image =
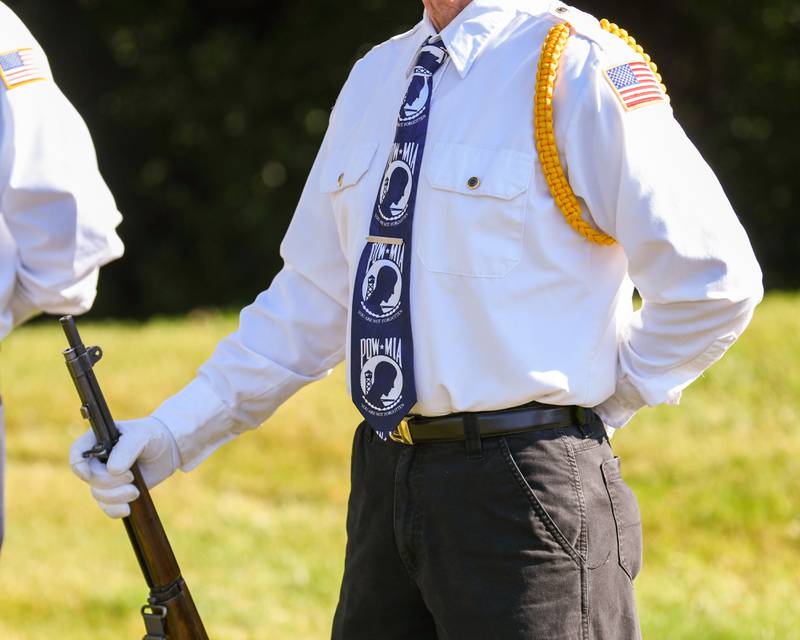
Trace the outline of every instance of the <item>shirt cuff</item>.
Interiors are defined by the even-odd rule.
[[[218,448],[235,438],[238,433],[233,432],[234,421],[229,411],[210,385],[204,378],[198,377],[182,390],[162,403],[151,415],[165,424],[174,437],[180,454],[181,470],[187,472],[195,468]]]
[[[606,427],[617,429],[626,425],[640,409],[647,404],[639,392],[625,375],[621,375],[617,382],[615,394],[593,409],[601,418]]]

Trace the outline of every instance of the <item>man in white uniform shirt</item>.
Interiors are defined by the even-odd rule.
[[[123,245],[114,230],[121,220],[112,196],[99,173],[91,138],[83,121],[53,81],[45,54],[30,32],[9,8],[0,2],[0,339],[26,320],[42,312],[58,314],[87,312],[95,299],[99,267],[122,255]],[[2,506],[4,442],[3,427],[0,421],[0,546],[3,538],[3,511]]]
[[[280,251],[286,266],[241,317],[240,329],[222,342],[192,383],[143,419],[121,424],[122,437],[106,465],[80,457],[95,441],[89,432],[73,445],[70,462],[109,516],[123,517],[137,495],[128,470],[137,457],[149,486],[194,467],[224,443],[262,423],[293,393],[347,358],[350,394],[366,420],[356,429],[344,578],[333,630],[334,639],[627,639],[640,637],[632,585],[641,565],[641,523],[636,499],[624,481],[604,428],[622,428],[642,406],[679,403],[681,392],[730,347],[746,327],[762,295],[761,272],[745,234],[714,175],[680,128],[649,58],[620,32],[577,10],[549,0],[423,0],[427,11],[417,27],[378,46],[356,63],[333,110],[329,128]],[[634,314],[631,301],[634,283],[643,297],[643,308]]]

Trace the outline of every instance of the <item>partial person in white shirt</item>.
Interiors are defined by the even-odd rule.
[[[0,54],[0,340],[14,328],[39,313],[80,314],[89,310],[95,300],[99,267],[123,255],[123,246],[115,230],[121,219],[113,198],[99,172],[91,138],[84,122],[54,82],[45,54],[29,30],[8,7],[0,4]],[[4,436],[0,412],[0,546],[3,538],[3,480]]]
[[[109,516],[124,517],[137,494],[129,470],[136,458],[150,487],[180,468],[188,472],[223,444],[264,422],[291,395],[349,357],[356,274],[373,218],[377,190],[391,178],[385,160],[393,148],[398,111],[423,48],[439,32],[449,57],[431,79],[432,103],[414,213],[410,293],[417,403],[388,443],[376,437],[366,421],[356,431],[345,572],[333,633],[335,639],[398,638],[639,638],[632,583],[641,566],[641,525],[635,497],[622,479],[605,430],[623,427],[641,407],[680,403],[681,392],[722,356],[743,332],[763,294],[761,273],[745,232],[712,171],[682,131],[648,56],[617,29],[562,3],[542,0],[423,0],[427,11],[417,27],[376,47],[355,65],[332,112],[330,125],[280,250],[286,266],[242,314],[239,330],[222,342],[191,383],[144,419],[119,424],[123,436],[106,465],[80,456],[95,442],[91,431],[74,443],[69,460]],[[568,176],[571,193],[556,200],[558,171]],[[535,100],[543,110],[535,122],[542,141],[537,146],[532,118]],[[634,285],[642,296],[641,310],[632,310]],[[551,136],[545,115],[549,105],[555,117]]]

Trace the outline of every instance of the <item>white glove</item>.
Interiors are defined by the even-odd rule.
[[[130,515],[129,503],[139,498],[139,492],[133,484],[133,475],[129,469],[137,462],[147,488],[152,488],[173,474],[180,466],[181,462],[178,447],[172,434],[163,422],[151,416],[140,419],[116,423],[121,436],[111,453],[106,465],[95,458],[84,459],[83,452],[91,449],[97,443],[94,433],[90,430],[75,441],[70,450],[70,464],[75,474],[90,485],[92,494],[102,510],[111,518],[121,518]]]

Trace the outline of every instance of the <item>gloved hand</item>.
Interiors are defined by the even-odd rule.
[[[164,423],[152,416],[140,419],[116,423],[121,436],[111,453],[106,465],[95,458],[85,459],[82,454],[96,445],[96,438],[91,430],[76,440],[70,450],[70,464],[75,474],[90,485],[92,494],[103,511],[111,518],[121,518],[130,515],[129,503],[137,499],[140,493],[133,484],[133,475],[129,469],[137,462],[147,487],[152,488],[173,474],[181,465],[179,450],[172,434]]]

